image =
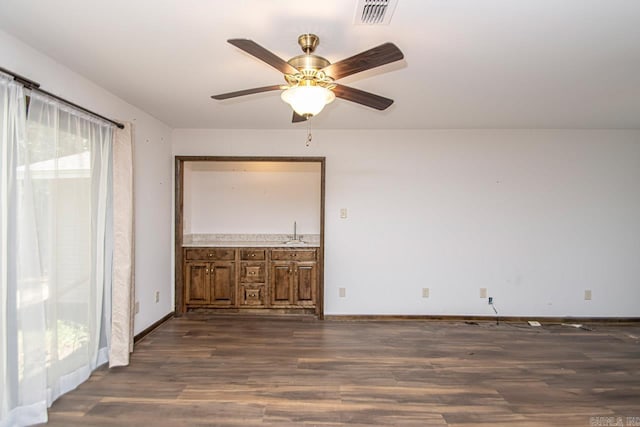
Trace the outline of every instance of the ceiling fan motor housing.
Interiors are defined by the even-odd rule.
[[[331,63],[325,58],[312,54],[319,42],[319,38],[312,34],[304,34],[298,37],[298,42],[305,53],[289,59],[288,63],[299,71],[297,74],[285,74],[285,80],[292,86],[321,86],[331,90],[335,85],[332,85],[333,79],[320,71]]]
[[[331,64],[327,59],[319,56],[303,54],[290,59],[288,63],[297,69],[301,71],[306,70],[319,70]]]
[[[330,62],[325,58],[312,54],[319,43],[319,37],[313,34],[304,34],[299,36],[298,41],[299,44],[305,54],[294,57],[289,60],[288,63],[298,70],[304,73],[305,70],[313,70],[317,71],[330,65]]]

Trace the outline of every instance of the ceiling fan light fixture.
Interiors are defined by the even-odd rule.
[[[292,107],[295,112],[299,115],[308,118],[316,115],[320,113],[326,104],[330,103],[335,99],[335,95],[333,91],[324,87],[316,85],[298,85],[289,88],[282,92],[281,99]]]

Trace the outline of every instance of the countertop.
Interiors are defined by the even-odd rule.
[[[292,239],[292,235],[268,234],[189,234],[183,236],[183,247],[273,247],[292,248],[319,247],[319,235],[313,234],[302,235],[302,242],[289,243]]]

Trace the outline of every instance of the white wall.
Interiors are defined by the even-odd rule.
[[[171,280],[171,203],[172,167],[170,138],[171,130],[166,125],[137,108],[125,102],[111,93],[9,35],[0,30],[0,66],[39,82],[42,88],[110,118],[132,122],[135,130],[134,141],[134,167],[136,267],[135,273],[136,289],[136,298],[140,303],[140,311],[135,318],[135,333],[140,332],[166,314],[173,310],[173,284]],[[160,301],[155,303],[155,291],[160,291]]]
[[[487,287],[502,315],[640,316],[640,190],[640,131],[499,131],[487,130],[433,131],[315,131],[312,146],[305,147],[306,131],[246,130],[175,130],[172,135],[169,127],[7,34],[0,31],[0,58],[4,67],[42,83],[43,88],[110,117],[135,123],[136,294],[141,306],[135,325],[136,334],[172,310],[171,159],[171,143],[175,154],[295,156],[327,156],[325,294],[326,314],[492,314],[485,300],[478,298],[479,288]],[[348,207],[350,217],[341,221],[338,209]],[[430,287],[430,299],[421,299],[421,287]],[[592,289],[593,301],[583,300],[584,289]],[[346,298],[338,298],[338,287],[347,288]],[[156,289],[161,292],[160,303],[153,302]]]
[[[303,162],[199,162],[185,162],[185,175],[183,217],[185,233],[228,234],[292,234],[294,221],[297,225],[297,233],[304,234],[320,234],[320,164]]]
[[[173,152],[180,155],[326,156],[326,225],[325,290],[326,314],[401,314],[492,315],[486,299],[479,298],[479,288],[487,288],[502,316],[640,316],[640,135],[640,131],[521,130],[383,131],[315,131],[312,147],[305,147],[305,131],[249,130],[197,130],[179,129],[173,131]],[[430,287],[430,299],[421,298],[421,288]],[[348,208],[348,219],[339,219],[339,209]],[[584,290],[592,290],[593,300],[584,301]],[[339,287],[346,287],[346,298],[338,298]]]

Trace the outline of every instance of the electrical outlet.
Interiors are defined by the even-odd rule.
[[[340,218],[342,219],[346,219],[347,217],[347,208],[341,208],[340,211]]]
[[[136,301],[134,306],[134,310],[135,314],[138,314],[140,310],[140,305],[139,301]]]
[[[160,292],[158,291],[156,291],[155,296],[155,302],[158,303],[160,299]]]
[[[493,304],[493,297],[489,296],[491,297],[488,297],[488,304],[491,305]]]
[[[429,288],[422,288],[422,298],[429,298]]]
[[[590,290],[585,290],[584,293],[584,300],[591,300],[592,298],[592,291]]]
[[[487,288],[480,288],[480,298],[487,298]]]
[[[346,288],[339,288],[339,297],[341,298],[345,298],[346,296]]]

